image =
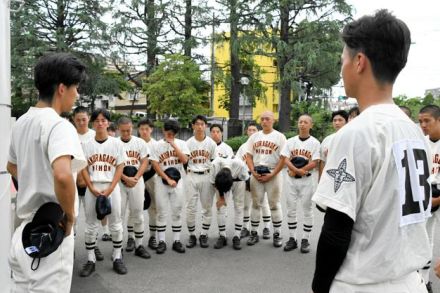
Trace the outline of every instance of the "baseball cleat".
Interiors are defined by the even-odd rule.
[[[275,232],[273,235],[273,243],[274,247],[281,247],[282,245],[282,237],[280,237],[279,232]]]
[[[242,231],[241,229],[240,238],[244,238],[249,236],[250,235],[250,231],[246,228],[243,228]]]
[[[155,237],[153,236],[151,236],[148,241],[148,247],[153,250],[156,250],[157,249],[157,245],[158,245]]]
[[[87,263],[83,265],[83,267],[80,272],[80,277],[87,277],[91,275],[95,270],[95,263],[91,261],[88,261]]]
[[[266,239],[270,239],[270,229],[266,227],[263,229],[263,239],[268,240]]]
[[[185,253],[185,249],[180,241],[177,240],[173,242],[172,248],[173,250],[179,253]]]
[[[429,293],[433,293],[432,287],[432,283],[431,282],[427,282],[429,283],[426,283],[427,292]]]
[[[215,249],[220,249],[227,245],[227,241],[226,237],[221,235],[217,240],[216,244],[214,246]]]
[[[240,237],[236,236],[234,236],[232,240],[233,244],[233,248],[236,250],[241,250],[241,248]]]
[[[208,240],[208,236],[206,235],[200,235],[199,239],[200,245],[200,247],[204,248],[208,248],[209,247]]]
[[[301,253],[309,253],[310,251],[310,244],[308,240],[307,239],[303,239],[302,238],[301,245],[300,249]]]
[[[159,254],[163,254],[166,250],[167,249],[166,244],[164,241],[159,241],[158,246],[156,250],[156,253]]]
[[[195,235],[190,235],[188,242],[186,245],[187,248],[191,248],[195,247],[197,243],[197,239]]]
[[[285,246],[284,247],[284,251],[290,251],[296,249],[298,246],[296,239],[294,237],[290,237],[288,241],[287,241]]]
[[[106,241],[104,242],[108,241],[112,241],[112,239],[111,235],[110,235],[106,233],[105,232],[102,236],[102,241]]]
[[[259,242],[259,237],[257,231],[251,231],[251,234],[247,242],[247,245],[250,246],[251,246]]]
[[[103,261],[104,259],[104,257],[99,248],[99,247],[96,246],[94,249],[95,255],[96,260],[99,261]]]
[[[139,245],[135,250],[135,255],[145,259],[147,259],[151,258],[151,256],[147,251],[143,245]]]
[[[113,270],[117,273],[123,275],[127,273],[127,269],[125,265],[122,260],[123,259],[118,258],[113,261]]]
[[[132,252],[135,248],[135,240],[133,238],[129,237],[127,241],[127,244],[125,250],[127,252]]]

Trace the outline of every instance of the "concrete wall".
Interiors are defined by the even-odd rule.
[[[0,237],[0,276],[1,292],[10,292],[10,270],[7,262],[9,252],[11,229],[11,181],[10,176],[6,171],[7,158],[10,138],[11,120],[11,102],[10,95],[11,91],[10,82],[10,32],[9,1],[5,0],[0,0],[0,81],[0,172],[0,230],[2,233],[2,237]]]

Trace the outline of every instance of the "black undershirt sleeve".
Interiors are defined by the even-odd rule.
[[[318,243],[314,278],[312,284],[312,289],[314,293],[328,293],[335,276],[340,268],[346,256],[349,246],[354,222],[348,215],[330,208],[327,208],[321,233]]]

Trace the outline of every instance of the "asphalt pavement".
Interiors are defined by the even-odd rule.
[[[246,239],[242,240],[242,250],[238,251],[232,249],[233,219],[232,201],[228,206],[227,230],[228,234],[228,246],[219,250],[212,248],[218,235],[215,216],[209,233],[210,248],[202,248],[198,245],[194,248],[186,250],[186,254],[179,254],[171,250],[172,240],[172,232],[168,228],[167,235],[168,250],[162,255],[158,255],[153,251],[148,249],[152,257],[146,260],[135,256],[131,253],[125,253],[124,258],[128,271],[128,275],[117,275],[112,269],[112,263],[110,259],[112,250],[112,243],[99,241],[99,246],[105,257],[104,261],[97,262],[95,271],[91,276],[84,278],[79,277],[79,271],[87,259],[84,243],[84,215],[82,209],[80,215],[79,231],[75,245],[75,262],[71,293],[93,292],[98,293],[112,293],[121,292],[134,293],[138,292],[183,293],[211,293],[224,292],[233,293],[238,292],[257,293],[261,292],[282,293],[306,293],[311,292],[311,284],[313,277],[316,247],[323,220],[323,214],[315,209],[315,221],[311,239],[312,248],[310,254],[301,254],[299,249],[285,253],[282,248],[273,248],[272,239],[264,240],[260,236],[260,242],[254,246],[246,246]],[[284,242],[288,240],[288,232],[284,209],[284,218],[282,234]],[[434,292],[440,292],[440,281],[432,274]],[[436,260],[440,258],[439,248],[440,240],[437,236],[435,247]],[[182,241],[186,243],[188,236],[184,219],[183,224]],[[302,229],[300,211],[299,216],[298,235]],[[200,214],[196,226],[200,228]],[[148,223],[148,217],[146,213],[146,228]],[[124,235],[124,247],[126,242],[126,235]],[[259,229],[262,230],[262,222]],[[283,206],[286,207],[284,199]]]

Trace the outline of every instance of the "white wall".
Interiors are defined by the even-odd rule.
[[[10,106],[11,103],[10,96],[10,28],[9,5],[8,0],[0,0],[0,90],[0,212],[0,230],[2,234],[0,238],[0,276],[1,292],[10,292],[10,271],[7,260],[9,252],[11,229],[11,217],[10,212],[11,208],[10,197],[10,183],[11,185],[10,175],[6,173],[6,167],[10,136],[11,120],[10,115],[11,111]]]

